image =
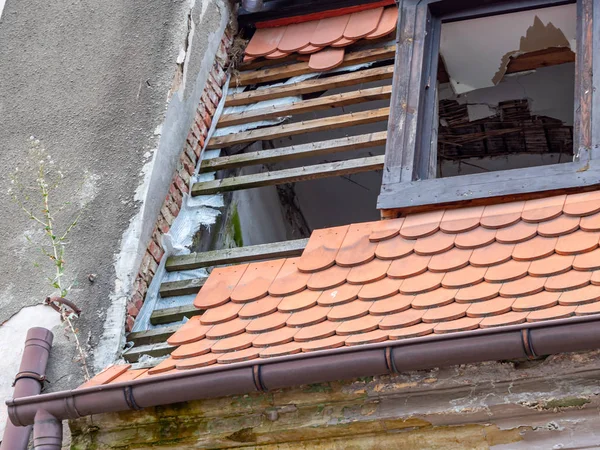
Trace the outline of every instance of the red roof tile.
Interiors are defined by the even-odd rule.
[[[314,231],[303,257],[214,270],[196,298],[196,304],[207,311],[198,318],[190,319],[168,342],[179,346],[166,361],[149,371],[127,375],[127,366],[108,369],[92,382],[98,384],[111,382],[121,377],[150,376],[159,373],[306,352],[422,336],[433,333],[441,334],[600,313],[600,270],[599,231],[588,231],[582,226],[586,220],[600,222],[599,195],[575,195],[575,200],[563,195],[540,200],[458,210],[448,214],[443,211],[414,215],[387,223],[377,222]],[[511,235],[511,229],[521,242],[514,244],[498,243],[498,235],[507,240]],[[421,256],[415,250],[429,248],[435,255]],[[465,242],[471,242],[476,248],[465,248]],[[581,228],[573,230],[578,220]]]
[[[338,66],[342,63],[345,55],[344,47],[348,46],[361,39],[377,39],[388,35],[392,36],[395,31],[398,17],[398,10],[396,6],[376,7],[338,16],[269,28],[259,28],[251,38],[245,50],[244,61],[250,61],[263,56],[268,59],[277,59],[297,52],[299,55],[310,54],[309,67],[317,71],[326,71]]]

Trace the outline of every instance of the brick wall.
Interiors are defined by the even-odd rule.
[[[228,27],[223,36],[217,52],[214,64],[211,70],[203,93],[196,111],[195,118],[187,137],[185,145],[181,153],[177,169],[162,207],[149,244],[141,264],[140,269],[135,281],[133,293],[127,304],[126,331],[130,331],[143,304],[146,292],[164,254],[161,242],[162,235],[168,232],[182,205],[183,194],[189,192],[189,182],[197,164],[218,104],[223,94],[222,87],[227,77],[226,73],[229,61],[228,52],[234,37],[233,30]]]

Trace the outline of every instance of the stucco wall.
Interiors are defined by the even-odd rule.
[[[0,21],[0,210],[0,239],[4,247],[0,257],[0,322],[5,329],[52,324],[57,313],[48,307],[31,308],[52,293],[42,269],[33,266],[36,250],[25,239],[36,227],[11,201],[6,193],[10,187],[9,175],[28,149],[30,135],[40,139],[57,164],[62,166],[66,181],[59,200],[85,200],[87,206],[67,246],[67,270],[75,276],[76,285],[69,297],[84,311],[77,323],[92,372],[110,361],[119,347],[124,327],[126,301],[170,184],[223,33],[231,15],[227,0],[126,1],[108,0],[100,2],[44,2],[32,0],[7,0]],[[67,340],[60,325],[54,328],[56,337],[48,374],[51,390],[73,388],[83,379],[79,363],[73,360],[73,340]],[[23,335],[12,331],[0,344],[0,353],[11,356],[0,361],[0,397],[7,397],[22,345]],[[75,194],[87,169],[89,173],[82,193]],[[21,310],[18,323],[10,320]],[[0,431],[5,422],[0,412]]]

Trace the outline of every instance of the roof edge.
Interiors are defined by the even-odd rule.
[[[276,358],[262,362],[249,361],[214,370],[193,369],[188,372],[150,377],[137,381],[124,382],[7,400],[9,418],[15,425],[24,426],[32,424],[38,409],[44,409],[60,420],[80,418],[88,415],[139,409],[188,401],[250,393],[300,385],[396,373],[462,364],[505,359],[528,358],[566,352],[596,349],[600,340],[600,315],[596,315],[536,323],[527,323],[515,326],[456,333],[448,335],[425,337],[352,348],[343,348]]]

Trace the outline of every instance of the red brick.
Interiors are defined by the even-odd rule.
[[[183,197],[181,193],[175,184],[172,184],[169,189],[170,195],[171,195],[174,202],[176,203],[179,208],[181,208],[183,200]]]
[[[217,61],[221,62],[225,67],[228,64],[229,58],[228,54],[227,49],[223,42],[221,42],[217,51],[216,56]]]
[[[202,93],[201,99],[202,103],[204,106],[207,112],[212,116],[215,114],[217,105],[213,104],[208,95],[206,91]]]
[[[198,157],[200,157],[201,152],[204,147],[205,143],[205,138],[203,137],[201,137],[198,142],[198,146],[197,150],[198,154]]]
[[[197,147],[197,142],[195,146],[188,143],[187,144],[186,142],[184,151],[185,153],[188,157],[189,158],[192,165],[195,166],[195,165],[197,161],[197,156],[194,150],[194,147]]]
[[[187,137],[186,142],[190,144],[190,145],[194,145],[195,142],[197,142],[197,138],[198,139],[190,129],[190,131]]]
[[[207,129],[206,125],[203,120],[198,120],[200,121],[196,121],[195,124],[199,129],[201,133],[198,137],[198,138],[206,136],[208,132],[208,127]]]
[[[197,141],[200,136],[202,136],[202,132],[199,127],[199,123],[202,123],[197,121],[193,123],[191,127],[191,133],[195,139],[190,142],[188,139],[188,143],[189,142],[192,144]]]
[[[127,306],[127,314],[130,316],[137,317],[138,313],[139,315],[139,310],[134,304],[130,302]]]
[[[185,169],[189,175],[193,174],[195,170],[195,164],[190,158],[187,154],[187,152],[183,152],[180,157],[180,161],[182,162]]]
[[[219,104],[220,98],[217,94],[209,82],[208,86],[205,87],[205,91],[210,99],[216,107]]]
[[[205,115],[203,119],[204,122],[208,129],[209,127],[209,130],[212,123],[212,120],[210,116],[209,115]]]
[[[170,230],[170,226],[162,215],[159,215],[159,217],[157,221],[157,226],[161,233],[166,234]]]
[[[188,174],[184,168],[182,168],[178,173],[182,179],[186,184],[187,185],[189,184],[191,180],[191,176]]]
[[[142,258],[142,262],[140,266],[140,273],[143,277],[143,279],[147,281],[148,279],[148,275],[149,269],[151,262],[155,262],[151,254],[147,252],[146,252]]]
[[[175,184],[182,193],[189,193],[189,189],[186,183],[185,182],[177,172],[174,177],[174,182]]]
[[[207,110],[205,105],[201,100],[196,110],[196,116],[195,120],[201,119],[206,113],[207,115]]]
[[[168,207],[172,214],[176,217],[177,217],[180,211],[180,209],[173,199],[168,205]],[[160,262],[159,260],[158,262]]]
[[[167,204],[165,203],[161,209],[161,211],[160,211],[162,215],[166,220],[169,225],[170,226],[173,222],[175,218],[170,211]]]
[[[128,315],[126,319],[126,332],[131,332],[132,329],[134,324],[135,319],[130,315]]]
[[[158,268],[158,263],[153,259],[155,258],[151,258],[150,263],[148,268],[148,272],[153,276],[156,272]],[[151,280],[152,276],[151,278],[150,276],[150,282]],[[148,252],[147,254],[149,254]]]
[[[142,275],[138,274],[138,276],[135,283],[134,284],[134,295],[135,297],[136,293],[142,297],[146,294],[148,286]]]
[[[148,247],[148,251],[151,253],[154,258],[156,262],[160,262],[161,259],[164,253],[164,251],[158,243],[153,239],[150,243]],[[178,206],[174,203],[173,204],[174,206]]]
[[[215,64],[212,69],[211,73],[218,84],[219,86],[223,86],[226,81],[227,77],[227,75],[223,69],[217,64]]]
[[[220,99],[222,97],[223,93],[219,83],[215,80],[214,76],[210,73],[208,78],[209,84]]]
[[[138,310],[141,310],[141,308],[144,302],[144,298],[139,292],[135,292],[130,301]]]

